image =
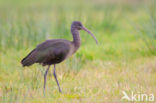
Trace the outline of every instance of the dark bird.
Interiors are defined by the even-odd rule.
[[[73,37],[73,41],[70,41],[62,39],[58,39],[48,40],[40,44],[25,57],[21,62],[22,65],[25,66],[29,66],[35,63],[39,63],[43,65],[44,66],[48,65],[48,67],[45,72],[44,77],[44,91],[45,93],[46,84],[46,80],[47,74],[51,65],[54,65],[54,69],[53,74],[54,76],[59,89],[59,92],[62,92],[58,82],[57,77],[55,71],[55,65],[63,61],[69,57],[77,51],[80,46],[81,42],[79,32],[79,30],[83,30],[87,32],[95,39],[96,43],[98,43],[95,37],[88,29],[83,26],[81,22],[77,21],[73,21],[71,27],[71,32]]]

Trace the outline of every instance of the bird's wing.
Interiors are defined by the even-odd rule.
[[[70,46],[69,41],[57,40],[50,40],[43,42],[44,43],[38,45],[37,48],[36,48],[29,53],[21,62],[23,66],[27,66],[31,65],[35,63],[45,63],[49,61],[49,60],[53,60],[58,59],[58,58],[63,60],[68,54],[70,50]]]
[[[70,50],[70,46],[69,43],[66,42],[61,40],[50,40],[48,41],[47,41],[37,46],[36,51],[37,51],[37,55],[38,57],[36,58],[36,62],[41,63],[48,62],[50,60],[56,59],[60,58],[58,59],[62,58],[62,60],[65,59],[65,58],[68,54]]]

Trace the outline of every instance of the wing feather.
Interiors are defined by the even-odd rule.
[[[67,56],[70,50],[70,42],[65,40],[60,40],[61,39],[57,40],[50,40],[46,41],[43,43],[37,46],[37,48],[36,48],[29,53],[28,56],[25,57],[21,62],[23,66],[27,66],[31,65],[35,63],[48,64],[54,62],[54,63],[56,62],[60,62],[64,60]]]

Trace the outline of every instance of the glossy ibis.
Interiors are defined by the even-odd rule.
[[[55,69],[55,65],[63,61],[76,52],[80,46],[81,43],[79,34],[79,30],[83,30],[87,32],[95,39],[96,43],[98,43],[96,39],[92,33],[86,28],[82,25],[82,23],[78,21],[73,21],[71,27],[71,32],[73,37],[73,41],[63,40],[65,39],[60,39],[48,40],[40,44],[25,57],[21,62],[22,65],[25,66],[29,66],[35,63],[39,63],[43,65],[44,66],[48,65],[48,67],[45,72],[44,77],[44,91],[45,93],[46,84],[46,80],[47,74],[51,65],[53,64],[54,65],[54,69],[53,74],[54,76],[59,89],[59,92],[62,92],[58,82]]]

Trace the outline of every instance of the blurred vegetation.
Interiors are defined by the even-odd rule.
[[[80,0],[72,1],[74,0],[1,0],[0,3],[0,59],[0,103],[10,103],[14,102],[21,103],[51,103],[51,101],[58,103],[73,103],[82,102],[88,103],[119,102],[122,95],[120,91],[125,90],[130,91],[132,90],[138,92],[137,90],[148,93],[152,92],[156,93],[155,87],[156,59],[155,60],[156,52],[156,13],[155,0]],[[99,42],[97,46],[95,42],[86,32],[82,31],[80,33],[82,43],[80,48],[76,54],[66,61],[58,65],[57,66],[57,73],[61,86],[65,92],[64,94],[58,94],[57,87],[53,77],[51,80],[52,73],[49,73],[47,85],[47,95],[44,99],[42,92],[44,70],[42,66],[36,65],[23,69],[20,63],[21,59],[24,57],[34,48],[40,43],[48,39],[56,39],[60,38],[70,40],[72,40],[72,36],[70,32],[70,24],[76,20],[81,21],[85,27],[87,27],[97,38]]]
[[[141,21],[149,18],[145,10],[144,12],[144,6],[139,3],[134,4],[135,2],[130,4],[110,3],[112,2],[107,3],[103,3],[92,1],[88,3],[90,1],[77,1],[73,2],[69,1],[65,2],[61,1],[41,1],[36,2],[35,0],[31,1],[21,1],[15,0],[11,2],[7,1],[1,3],[1,7],[0,12],[1,12],[0,19],[1,17],[0,24],[1,45],[0,50],[5,52],[5,51],[11,48],[17,50],[34,48],[38,44],[48,39],[62,38],[72,40],[72,37],[70,31],[70,26],[73,20],[79,20],[95,34],[101,45],[95,46],[89,46],[90,44],[94,45],[95,44],[91,37],[85,34],[85,32],[81,32],[82,43],[82,47],[76,56],[81,56],[81,58],[87,58],[87,60],[98,59],[119,59],[125,57],[136,58],[136,56],[143,56],[149,52],[147,49],[140,51],[140,44],[138,44],[136,38],[132,35],[133,31],[130,27],[129,19],[140,19],[137,21],[133,21],[137,25]],[[154,29],[155,25],[153,19],[147,23]],[[156,31],[149,30],[146,29],[146,34],[152,35]],[[150,27],[141,25],[143,30],[146,28],[152,28]],[[148,48],[149,48],[151,52],[151,44],[148,44]],[[145,32],[140,29],[138,30],[141,32]],[[144,37],[149,40],[150,39],[143,36],[140,38]],[[133,16],[139,14],[141,16]],[[147,42],[147,40],[143,40],[143,42]],[[134,43],[137,45],[133,46],[133,44]],[[133,52],[133,55],[130,53]]]
[[[139,35],[140,33],[139,39],[140,37],[143,41],[145,45],[145,46],[151,53],[155,55],[156,53],[156,28],[155,30],[156,26],[156,14],[154,10],[155,6],[154,8],[153,5],[149,8],[147,8],[147,15],[149,19],[141,23],[136,26],[135,27],[136,30]]]

